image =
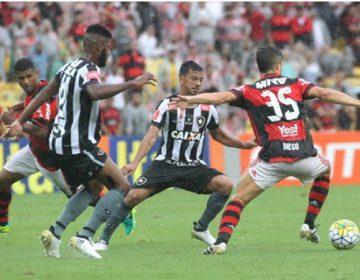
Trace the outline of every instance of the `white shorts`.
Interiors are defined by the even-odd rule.
[[[261,188],[265,190],[269,188],[278,182],[290,176],[298,178],[302,183],[306,184],[311,182],[317,177],[326,172],[330,167],[330,163],[328,159],[322,155],[318,154],[317,156],[305,158],[300,160],[293,163],[282,162],[270,163],[262,160],[258,158],[254,160],[249,168],[249,173],[252,178],[257,185]]]
[[[44,177],[57,187],[68,196],[71,196],[72,194],[70,187],[66,181],[60,169],[53,171],[49,171],[40,165],[31,151],[31,150],[28,144],[10,158],[3,167],[9,172],[22,174],[25,178],[39,171],[44,175]]]

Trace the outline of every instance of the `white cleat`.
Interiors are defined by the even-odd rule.
[[[107,242],[103,240],[100,240],[96,242],[93,246],[93,248],[97,251],[104,251],[108,249],[108,244]]]
[[[300,238],[302,238],[310,241],[314,243],[319,243],[320,241],[320,237],[317,232],[317,230],[316,228],[312,229],[310,229],[308,224],[304,224],[301,226],[300,233]]]
[[[46,256],[50,257],[54,257],[59,258],[60,256],[59,250],[61,242],[61,240],[60,240],[54,236],[50,230],[46,230],[42,232],[39,238],[41,241],[43,245],[45,250],[44,251]]]
[[[94,249],[92,241],[85,238],[77,237],[78,236],[74,236],[70,238],[69,246],[74,249],[80,252],[84,255],[90,257],[98,259],[102,259],[101,255],[99,255],[95,249]]]
[[[203,251],[203,254],[207,255],[211,255],[222,254],[226,251],[227,245],[226,243],[222,242],[218,244],[216,244],[210,245],[207,249]]]
[[[196,227],[196,222],[194,222],[194,226],[191,232],[191,236],[194,238],[204,242],[208,245],[212,245],[216,240],[210,233],[208,229],[204,231],[198,231],[194,228]]]

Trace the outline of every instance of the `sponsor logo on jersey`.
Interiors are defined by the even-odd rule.
[[[281,136],[285,138],[288,137],[298,136],[299,133],[298,124],[293,124],[295,125],[288,127],[290,126],[281,125],[283,126],[278,126],[278,128],[280,131]]]
[[[280,78],[275,78],[267,79],[256,82],[255,86],[256,86],[257,89],[262,89],[268,87],[272,85],[281,85],[285,84],[286,80],[285,76]]]
[[[205,123],[205,117],[201,116],[197,117],[196,121],[200,129]]]
[[[202,104],[200,105],[201,111],[206,111],[207,113],[210,109],[210,106],[205,104]]]
[[[191,132],[185,131],[173,130],[171,133],[171,137],[174,139],[179,140],[196,141],[200,141],[201,137],[201,133],[197,132]]]
[[[146,183],[147,181],[148,180],[144,177],[142,176],[138,178],[136,182],[137,185],[141,185]]]
[[[159,116],[160,112],[159,110],[156,110],[153,115],[152,119],[155,121],[156,121]]]
[[[107,208],[105,207],[104,206],[103,211],[107,216],[110,216],[111,215],[111,211]]]
[[[100,76],[98,72],[96,71],[91,71],[86,74],[86,79],[89,80],[99,80],[100,78]]]

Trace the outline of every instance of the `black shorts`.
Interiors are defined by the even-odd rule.
[[[217,170],[204,165],[190,166],[178,166],[167,163],[164,161],[160,161],[154,160],[146,171],[138,178],[133,187],[134,188],[153,188],[159,190],[163,190],[170,187],[175,187],[199,194],[204,193],[204,189],[211,180],[212,178],[224,174]]]
[[[69,183],[72,188],[76,188],[83,183],[84,185],[95,177],[99,171],[101,171],[105,164],[107,158],[107,154],[102,150],[98,147],[94,145],[94,146],[83,150],[80,154],[72,155],[56,155],[57,166],[61,169],[67,182]]]

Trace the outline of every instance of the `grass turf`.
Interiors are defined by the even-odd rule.
[[[131,235],[126,237],[121,226],[114,236],[108,251],[102,252],[103,260],[97,260],[86,258],[71,250],[67,245],[69,238],[85,223],[91,212],[91,207],[75,222],[69,226],[63,237],[60,260],[44,257],[38,235],[58,217],[66,201],[63,194],[14,196],[11,210],[11,233],[0,235],[0,280],[43,279],[61,280],[66,279],[86,280],[99,279],[126,279],[130,280],[143,279],[209,279],[328,279],[359,279],[358,261],[360,256],[360,244],[350,251],[338,251],[331,246],[327,239],[327,230],[331,223],[342,218],[349,219],[360,225],[360,216],[357,208],[360,195],[360,187],[332,187],[329,196],[317,221],[322,242],[316,245],[298,238],[299,230],[304,218],[309,187],[304,188],[275,188],[268,191],[253,201],[244,211],[239,226],[236,228],[225,255],[217,256],[205,256],[201,254],[206,245],[190,237],[191,223],[199,217],[206,203],[207,196],[200,196],[178,190],[169,190],[152,198],[138,206],[136,231]],[[220,216],[210,226],[211,233],[216,233]]]

